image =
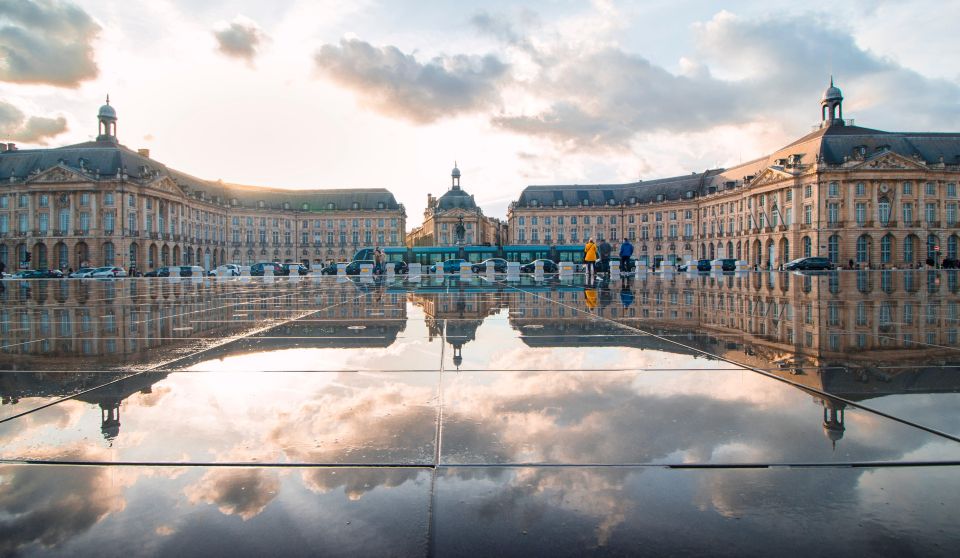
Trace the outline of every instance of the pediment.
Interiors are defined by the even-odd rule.
[[[782,181],[782,180],[795,178],[794,175],[773,167],[768,167],[750,182],[751,187],[761,186]]]
[[[148,184],[147,186],[152,189],[178,196],[184,196],[185,194],[181,188],[170,177],[164,176],[155,181]]]
[[[926,169],[926,165],[922,161],[918,161],[908,157],[903,156],[897,153],[888,151],[883,153],[877,154],[852,167],[866,170],[883,169],[903,170],[908,169]]]
[[[81,173],[77,172],[61,163],[55,166],[41,172],[27,179],[27,183],[55,183],[59,184],[77,182],[90,182],[91,178]]]

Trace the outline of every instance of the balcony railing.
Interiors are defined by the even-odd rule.
[[[76,229],[75,231],[74,229],[74,236],[86,236],[89,234],[89,230],[80,229]]]
[[[844,226],[844,221],[828,221],[827,226],[828,229],[842,229]]]

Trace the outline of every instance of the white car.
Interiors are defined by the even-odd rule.
[[[94,269],[89,276],[92,277],[127,277],[127,273],[123,268],[115,266],[106,266]]]
[[[96,271],[97,268],[86,267],[82,267],[77,270],[73,272],[68,276],[71,278],[85,278],[90,277],[92,273]]]
[[[241,271],[239,266],[235,264],[224,264],[210,271],[209,274],[211,276],[220,276],[224,277],[239,276],[241,275]]]

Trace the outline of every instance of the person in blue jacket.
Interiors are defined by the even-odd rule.
[[[633,253],[634,247],[627,238],[624,238],[619,250],[620,262],[620,270],[623,274],[629,272],[629,265],[630,259]]]

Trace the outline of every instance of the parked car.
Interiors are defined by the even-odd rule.
[[[299,263],[294,263],[289,262],[281,264],[281,268],[282,270],[281,275],[288,276],[295,271],[301,276],[305,275],[310,271],[306,267]]]
[[[127,277],[127,273],[123,268],[116,266],[103,266],[95,269],[90,275],[90,277],[99,278],[111,277],[118,278]]]
[[[554,261],[547,259],[537,259],[520,266],[520,271],[523,273],[535,273],[537,262],[543,262],[543,269],[544,273],[557,273],[559,270],[557,265]]]
[[[508,263],[505,259],[499,258],[491,258],[484,261],[477,263],[472,266],[472,271],[475,273],[486,273],[488,266],[492,266],[494,273],[506,273]]]
[[[369,264],[372,270],[375,263],[374,260],[354,260],[347,265],[345,272],[348,275],[359,275],[361,270],[361,265],[365,264]]]
[[[336,275],[339,263],[335,262],[331,262],[331,263],[323,267],[322,267],[320,271],[322,275]],[[341,262],[345,265],[349,265],[349,263],[345,262]]]
[[[94,272],[96,268],[88,267],[82,267],[67,275],[71,278],[84,278],[89,277]]]
[[[241,271],[239,266],[235,264],[223,264],[212,270],[209,273],[210,276],[215,276],[232,277],[241,275]]]
[[[463,259],[449,259],[437,264],[430,266],[430,273],[437,273],[437,266],[440,265],[444,274],[459,274],[460,270],[460,263],[467,261]]]
[[[784,265],[784,270],[831,270],[836,267],[825,257],[805,257],[793,260]]]
[[[279,263],[271,262],[260,262],[252,265],[250,271],[250,276],[264,276],[265,272],[265,269],[272,269],[274,275],[281,275],[282,273],[281,267]]]
[[[142,276],[148,278],[155,277],[159,277],[160,269],[154,269],[144,273]],[[163,269],[165,268],[160,268]]]
[[[58,269],[47,269],[43,270],[39,270],[43,277],[44,278],[60,279],[64,278],[63,272]]]
[[[22,270],[13,274],[11,278],[18,279],[42,279],[47,278],[44,272],[40,270]]]
[[[700,259],[695,261],[696,267],[696,271],[701,272],[707,272],[711,271],[711,260],[707,259]],[[687,263],[683,263],[678,266],[678,271],[685,272],[689,270]]]
[[[712,268],[713,263],[720,262],[721,266],[721,270],[724,272],[731,272],[736,271],[737,263],[737,259],[727,258],[720,258],[710,263]]]

